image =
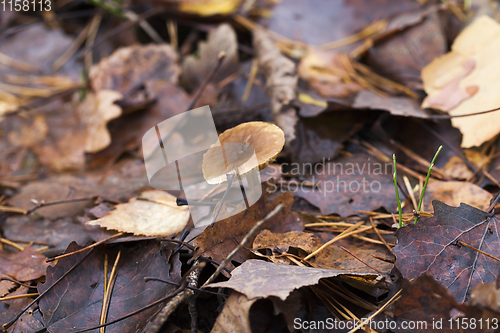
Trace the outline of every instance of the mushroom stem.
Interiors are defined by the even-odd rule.
[[[215,224],[217,218],[224,203],[226,197],[231,188],[232,183],[234,176],[234,174],[232,173],[228,173],[227,175],[226,173],[227,181],[227,186],[219,205],[218,206],[213,218],[212,222],[210,226],[213,228],[214,222]]]

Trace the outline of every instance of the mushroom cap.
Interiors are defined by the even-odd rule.
[[[281,128],[273,124],[265,122],[255,121],[241,124],[233,128],[227,130],[220,135],[218,141],[210,147],[203,157],[203,174],[206,181],[210,184],[219,184],[228,180],[226,174],[231,173],[241,176],[258,167],[261,170],[274,160],[282,149],[285,143],[285,138],[284,133]]]

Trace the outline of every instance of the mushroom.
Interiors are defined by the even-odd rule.
[[[270,163],[274,160],[282,149],[285,143],[285,138],[284,133],[281,128],[273,124],[259,121],[254,121],[241,124],[233,128],[227,130],[220,135],[218,141],[204,154],[202,169],[205,180],[210,184],[219,184],[227,182],[227,188],[217,208],[211,226],[216,220],[226,196],[232,184],[233,179],[235,175],[241,180],[249,173],[264,169]]]

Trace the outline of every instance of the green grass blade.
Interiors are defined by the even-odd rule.
[[[441,145],[438,149],[433,158],[431,163],[422,189],[421,192],[420,198],[417,210],[417,214],[420,212],[426,187],[427,187],[428,180],[429,180],[432,169],[434,165],[435,160],[437,157],[443,146]],[[415,219],[414,223],[416,224],[419,216],[417,215]]]
[[[402,213],[401,202],[399,197],[399,193],[397,183],[397,176],[396,161],[396,157],[394,153],[393,156],[393,163],[394,167],[393,178],[395,187],[395,191],[398,205],[399,221],[399,227],[400,229],[403,225],[402,220]]]

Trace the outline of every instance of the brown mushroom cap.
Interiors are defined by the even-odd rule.
[[[210,148],[203,156],[203,173],[204,177],[209,184],[219,184],[227,180],[226,174],[231,173],[241,176],[258,167],[261,170],[274,160],[282,149],[285,143],[284,133],[281,128],[273,124],[264,122],[255,121],[241,124],[224,132],[219,136],[219,140],[214,144]]]

